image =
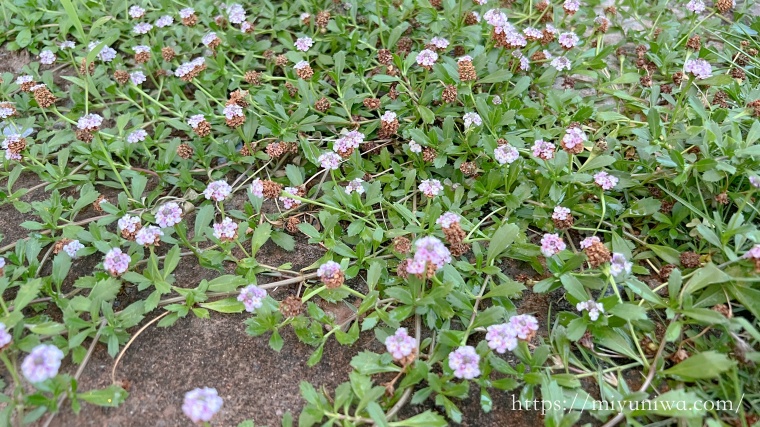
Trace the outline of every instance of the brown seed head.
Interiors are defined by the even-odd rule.
[[[686,268],[698,268],[701,264],[700,260],[700,256],[694,252],[690,251],[686,251],[681,253],[679,258],[682,266]]]
[[[457,99],[457,94],[458,94],[456,85],[448,85],[443,88],[441,99],[447,103],[454,103]]]
[[[315,109],[323,113],[328,110],[331,106],[331,104],[327,98],[323,97],[321,98],[315,102]]]
[[[609,262],[611,259],[611,254],[609,250],[601,242],[597,242],[583,250],[588,258],[590,265],[595,268],[600,266],[605,263]]]
[[[177,154],[180,158],[184,159],[188,159],[192,157],[194,153],[193,149],[190,145],[186,143],[181,143],[177,148]]]

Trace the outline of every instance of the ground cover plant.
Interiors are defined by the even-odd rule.
[[[271,357],[302,342],[313,348],[304,369],[325,364],[336,341],[350,358],[350,372],[333,388],[300,382],[302,403],[279,418],[281,425],[439,426],[469,422],[471,412],[504,411],[504,395],[539,413],[543,424],[749,426],[760,420],[759,286],[760,104],[757,5],[726,0],[655,1],[437,0],[194,2],[169,1],[12,0],[0,2],[3,58],[30,57],[14,71],[3,67],[0,97],[2,140],[0,273],[0,359],[3,363],[1,425],[67,425],[59,418],[94,406],[118,407],[131,399],[129,379],[119,375],[119,363],[149,331],[196,317],[208,324],[217,317],[244,314],[245,342],[267,341]],[[261,425],[249,412],[230,413],[213,379],[176,391],[176,415],[164,424]],[[85,390],[78,381],[99,348],[107,349],[109,385]],[[531,309],[525,295],[550,295],[552,303]],[[319,253],[301,269],[300,245]],[[262,255],[267,246],[289,254],[273,261]],[[250,377],[279,375],[239,366]],[[257,393],[239,382],[236,394]]]

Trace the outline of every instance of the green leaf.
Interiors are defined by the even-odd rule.
[[[514,241],[518,235],[519,229],[517,225],[508,223],[501,226],[494,234],[488,246],[487,258],[489,263],[492,261],[508,248]]]
[[[78,32],[80,37],[80,41],[84,42],[88,39],[86,39],[82,24],[79,18],[79,14],[73,4],[71,0],[61,0],[61,3],[69,18],[69,19],[74,25]]]
[[[377,284],[378,283],[382,273],[383,267],[380,261],[373,261],[370,266],[367,272],[367,285],[371,292]]]
[[[707,265],[695,271],[691,279],[686,284],[683,293],[693,293],[696,291],[712,284],[727,282],[732,278],[719,269],[712,263],[708,263]]]
[[[370,416],[377,426],[385,427],[389,426],[386,418],[385,413],[377,402],[373,401],[367,405],[367,411]]]
[[[276,244],[284,249],[289,252],[293,251],[295,246],[295,241],[293,237],[288,234],[276,231],[272,233],[271,237],[275,244]]]
[[[680,263],[680,252],[672,247],[657,245],[653,245],[651,244],[646,246],[653,251],[657,256],[667,263],[677,265]]]
[[[448,424],[444,417],[434,412],[429,410],[404,420],[390,423],[391,426],[396,427],[446,427]]]
[[[218,312],[223,313],[240,313],[244,311],[245,307],[243,303],[239,301],[235,298],[232,297],[212,302],[199,304],[201,307]]]
[[[432,124],[435,120],[435,116],[433,112],[428,108],[424,106],[419,106],[418,109],[420,116],[424,123],[428,124]]]
[[[687,380],[705,379],[718,377],[721,373],[725,372],[734,366],[736,362],[729,359],[726,355],[712,350],[693,355],[682,362],[662,372],[668,375],[680,377]]]
[[[274,350],[277,352],[280,352],[283,346],[284,342],[281,336],[277,330],[275,329],[272,334],[269,341],[269,346]]]
[[[635,304],[625,303],[614,306],[610,311],[610,313],[628,321],[637,320],[643,320],[647,319],[646,310],[645,308]]]
[[[41,279],[38,278],[21,285],[13,304],[15,312],[21,312],[32,300],[36,298],[43,284]]]
[[[107,407],[117,407],[125,401],[129,394],[126,390],[116,385],[112,385],[104,389],[94,390],[77,394],[78,398],[92,404]]]
[[[31,31],[27,28],[23,28],[17,35],[15,40],[18,45],[23,48],[29,46],[32,40],[32,38]]]
[[[497,83],[503,82],[508,80],[514,75],[507,69],[501,69],[481,79],[477,82],[478,84]]]
[[[205,205],[198,210],[195,218],[194,231],[195,234],[194,239],[200,239],[203,235],[204,229],[208,227],[214,216],[215,211],[215,207],[212,205]]]

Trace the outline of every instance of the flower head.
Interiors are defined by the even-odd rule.
[[[418,189],[424,194],[428,197],[431,198],[438,195],[443,190],[443,186],[439,180],[435,179],[425,179],[419,184]]]
[[[147,133],[144,129],[139,129],[132,132],[128,135],[126,139],[128,143],[133,144],[140,142],[145,140],[148,134]]]
[[[306,37],[302,37],[297,39],[294,44],[297,50],[305,52],[309,50],[313,45],[314,44],[313,39],[307,36]]]
[[[579,145],[583,145],[588,139],[586,135],[580,127],[574,126],[567,129],[565,134],[562,139],[564,147],[568,149],[572,149]]]
[[[538,329],[538,320],[533,316],[524,314],[511,317],[509,323],[512,327],[518,339],[526,340],[533,336]]]
[[[333,152],[328,152],[319,156],[318,160],[321,166],[325,169],[332,170],[336,170],[340,168],[341,157],[337,154]]]
[[[280,196],[279,199],[282,202],[285,209],[290,209],[299,206],[302,201],[285,196]],[[299,189],[295,187],[286,187],[282,190],[286,193],[290,195],[299,195]]]
[[[330,260],[321,265],[318,269],[316,273],[323,283],[330,289],[334,289],[340,287],[344,283],[345,275],[340,266],[337,262]]]
[[[565,57],[561,56],[553,59],[550,63],[550,65],[556,69],[558,71],[566,70],[570,70],[571,68],[571,64],[570,60]]]
[[[141,71],[137,71],[130,73],[130,78],[131,82],[135,85],[140,85],[146,81],[146,77],[144,73]]]
[[[438,54],[434,51],[429,49],[425,49],[420,52],[416,57],[416,61],[420,66],[427,67],[432,67],[438,59]]]
[[[696,14],[702,13],[706,8],[706,6],[703,0],[690,0],[686,5],[687,10],[688,10]]]
[[[411,355],[416,350],[417,344],[415,338],[409,336],[406,328],[401,327],[397,329],[395,333],[387,337],[385,341],[386,349],[393,357],[397,361],[401,360]]]
[[[516,161],[519,157],[519,151],[514,147],[508,144],[504,144],[497,147],[494,151],[494,156],[497,162],[502,165],[505,164],[510,164]]]
[[[431,268],[433,272],[442,268],[446,264],[451,262],[451,253],[440,240],[433,236],[429,236],[420,239],[415,242],[415,254],[413,259],[409,260],[407,267],[407,271],[413,274],[424,275],[428,274],[428,268]]]
[[[488,24],[494,27],[503,27],[508,25],[508,19],[506,14],[497,9],[491,9],[486,12],[483,16],[483,20],[484,18]]]
[[[224,180],[219,180],[210,183],[204,191],[203,193],[206,199],[215,201],[219,202],[224,200],[230,195],[232,191],[232,187]]]
[[[175,202],[168,202],[160,207],[156,213],[156,221],[160,227],[164,228],[168,227],[172,227],[180,222],[182,218],[183,212],[179,205]]]
[[[712,74],[712,68],[709,62],[703,59],[692,59],[686,61],[684,65],[684,71],[688,73],[692,73],[696,79],[705,79],[709,78]]]
[[[626,274],[630,274],[632,266],[632,262],[628,262],[623,254],[619,253],[613,253],[612,258],[610,264],[610,271],[612,275],[616,277]]]
[[[390,123],[396,120],[397,120],[397,114],[394,112],[390,111],[386,111],[380,118],[382,122]]]
[[[473,379],[479,376],[481,372],[479,368],[480,357],[473,346],[463,346],[450,353],[448,357],[449,366],[454,372],[454,377],[462,379]]]
[[[183,413],[195,423],[205,422],[209,422],[216,413],[221,409],[223,402],[216,389],[207,387],[202,388],[197,388],[185,394],[184,401],[182,407]]]
[[[12,116],[16,114],[16,110],[12,103],[4,102],[0,104],[0,119],[4,119]]]
[[[440,225],[443,228],[450,228],[454,224],[459,224],[462,218],[457,214],[453,212],[446,212],[439,217],[436,221],[436,224]]]
[[[12,340],[12,336],[11,335],[8,331],[6,326],[4,323],[0,322],[0,350],[4,348],[9,345]]]
[[[578,0],[565,0],[564,4],[563,5],[563,9],[568,12],[573,12],[573,13],[578,11],[580,7],[580,1]]]
[[[756,188],[760,188],[760,177],[756,176],[750,176],[749,179],[750,184],[754,187]]]
[[[247,312],[252,313],[263,305],[263,301],[267,294],[266,291],[253,284],[251,284],[241,289],[239,296],[238,294],[237,300],[243,303]]]
[[[748,251],[743,255],[743,258],[750,259],[760,260],[760,244],[757,244],[754,246]]]
[[[81,130],[86,130],[90,131],[95,130],[99,128],[103,121],[102,115],[94,114],[86,114],[78,119],[77,128]]]
[[[357,131],[350,131],[343,136],[339,138],[335,141],[333,145],[333,149],[336,153],[341,154],[346,156],[351,154],[353,150],[359,147],[362,142],[363,144],[365,135]]]
[[[552,219],[560,221],[564,221],[568,219],[569,216],[571,216],[571,210],[568,208],[560,206],[556,206],[553,211],[552,215]]]
[[[133,28],[133,32],[138,35],[147,34],[153,27],[153,25],[149,23],[140,23],[136,24]]]
[[[570,49],[576,46],[579,41],[579,37],[575,33],[571,32],[566,32],[559,35],[558,42],[562,47],[566,49]]]
[[[133,216],[126,214],[118,220],[117,225],[119,231],[123,234],[132,234],[136,233],[141,226],[141,221],[139,216]]]
[[[493,105],[501,105],[502,103],[502,99],[500,96],[496,95],[492,98],[492,101]]]
[[[237,236],[238,225],[229,217],[225,217],[221,223],[214,223],[213,228],[213,235],[218,239],[224,241],[230,241],[234,240]]]
[[[264,196],[264,186],[262,180],[258,178],[256,178],[256,179],[252,181],[250,188],[252,195],[258,198],[263,198]]]
[[[308,62],[309,61],[299,61],[299,62],[295,64],[293,68],[297,70],[303,69],[310,66]]]
[[[30,354],[27,355],[22,363],[21,369],[24,376],[30,383],[39,383],[56,376],[60,367],[64,355],[62,351],[53,345],[47,344],[40,344],[35,347]]]
[[[77,240],[73,240],[62,247],[63,250],[67,255],[73,259],[77,258],[77,252],[85,247]]]
[[[194,129],[196,129],[200,123],[205,121],[205,117],[201,114],[197,114],[190,117],[187,121],[188,125],[189,125]]]
[[[503,323],[505,324],[500,324],[488,326],[487,329],[486,339],[489,347],[498,353],[503,354],[508,350],[511,351],[517,347],[517,337],[514,329],[510,323]]]
[[[615,187],[620,179],[604,171],[602,171],[597,173],[593,176],[595,183],[605,190],[609,190]]]
[[[532,150],[534,156],[544,160],[548,160],[554,158],[555,144],[547,142],[541,139],[537,139],[534,143]]]
[[[566,245],[563,240],[558,234],[554,233],[551,234],[547,233],[542,237],[541,242],[541,253],[547,258],[552,256],[566,249]]]
[[[411,140],[409,143],[409,148],[412,153],[421,153],[422,151],[422,146],[414,141],[415,140]]]
[[[225,106],[223,110],[226,119],[230,120],[244,115],[242,107],[237,104],[232,103]]]
[[[234,24],[242,24],[246,19],[246,13],[244,9],[240,4],[235,3],[228,6],[226,11],[228,15],[230,22]]]
[[[212,44],[219,41],[219,39],[216,33],[214,32],[210,32],[205,35],[204,35],[202,39],[202,43],[207,47],[212,47]]]
[[[191,79],[195,77],[199,71],[205,68],[205,57],[199,57],[187,62],[182,64],[175,70],[174,75],[180,78]]]
[[[135,238],[135,242],[139,244],[144,246],[157,245],[160,240],[160,237],[164,235],[160,228],[152,225],[150,226],[141,228],[137,233]]]
[[[43,50],[39,55],[40,63],[44,65],[50,65],[54,63],[56,59],[55,55],[52,51],[48,50]]]
[[[433,37],[430,42],[432,45],[439,49],[446,49],[449,45],[450,44],[448,40],[444,38],[440,37]]]
[[[348,183],[345,189],[346,194],[350,194],[354,192],[361,195],[365,192],[363,185],[364,181],[364,180],[357,178]]]
[[[179,11],[179,14],[182,19],[186,19],[191,17],[195,14],[195,10],[192,8],[184,8]]]
[[[66,41],[61,42],[59,46],[60,48],[61,49],[72,49],[76,46],[74,42],[66,40]]]
[[[603,305],[592,300],[587,300],[589,301],[580,302],[576,304],[576,309],[581,312],[585,310],[589,312],[589,317],[592,321],[596,321],[599,317],[601,313],[604,313],[604,309]]]
[[[163,15],[165,16],[162,16],[156,21],[155,26],[159,28],[167,27],[168,26],[172,25],[174,21],[174,17],[167,15]]]
[[[120,248],[112,248],[106,255],[103,262],[103,268],[111,274],[111,275],[116,277],[121,275],[127,271],[131,259],[129,255],[122,252]]]
[[[145,9],[137,5],[134,5],[129,8],[128,12],[131,18],[136,19],[143,17],[145,13]]]
[[[581,249],[585,249],[590,247],[596,243],[601,243],[601,241],[599,237],[595,236],[591,236],[584,239],[580,242],[580,245]]]
[[[465,129],[468,129],[473,126],[478,126],[482,125],[482,120],[480,116],[476,113],[474,112],[468,112],[463,115]]]

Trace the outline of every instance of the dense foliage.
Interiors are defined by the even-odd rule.
[[[287,327],[315,350],[308,364],[320,364],[326,340],[335,339],[356,355],[348,381],[334,390],[318,390],[305,381],[301,386],[306,408],[282,424],[432,426],[463,421],[458,401],[477,389],[483,411],[491,411],[493,393],[515,393],[520,400],[560,402],[541,409],[547,426],[566,426],[581,422],[652,424],[674,417],[695,425],[751,426],[760,411],[758,377],[760,236],[757,203],[760,167],[759,21],[748,13],[754,4],[652,1],[432,0],[191,2],[169,1],[2,0],[3,49],[29,51],[35,58],[18,74],[4,73],[0,85],[0,113],[3,136],[1,209],[23,213],[27,238],[1,242],[0,358],[14,380],[2,397],[1,425],[29,423],[84,403],[117,406],[129,395],[118,381],[104,390],[78,390],[77,373],[60,370],[64,358],[83,368],[98,341],[117,359],[141,325],[168,327],[186,316],[249,312],[247,331],[279,352],[288,345],[279,332]],[[304,270],[261,264],[256,255],[269,240],[291,252],[300,238],[324,249],[323,258]],[[212,385],[187,392],[182,410],[194,423],[210,422],[224,404]],[[190,257],[203,268],[235,272],[197,283],[176,283],[174,273],[182,257]],[[554,294],[562,303],[541,314],[518,309],[523,292]],[[587,401],[639,402],[683,402],[644,408],[591,408]],[[346,303],[355,313],[338,323],[315,300]],[[373,334],[388,350],[382,354],[353,346],[362,334]],[[136,289],[141,297],[124,308],[114,304],[125,289]],[[424,405],[416,416],[400,417],[404,405]],[[267,290],[290,286],[290,296],[275,299]],[[706,402],[731,402],[731,408],[695,407]],[[512,277],[505,272],[508,261],[526,272]],[[17,185],[31,175],[40,185]],[[30,204],[28,195],[46,192]],[[264,275],[279,278],[259,284]]]

